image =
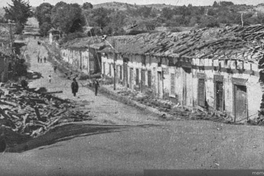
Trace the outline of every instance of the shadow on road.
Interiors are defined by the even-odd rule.
[[[33,149],[43,146],[48,146],[59,142],[66,141],[79,137],[83,137],[92,135],[108,133],[119,132],[134,127],[142,127],[144,128],[149,127],[154,125],[140,125],[136,126],[118,125],[102,125],[86,124],[82,124],[74,123],[72,124],[67,124],[55,127],[48,132],[43,135],[38,137],[39,138],[32,139],[26,142],[27,143],[20,144],[11,148],[8,149],[7,152],[22,152]],[[42,149],[44,148],[39,148]]]

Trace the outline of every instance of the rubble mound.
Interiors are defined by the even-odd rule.
[[[87,120],[91,120],[91,115],[90,117],[89,112],[81,111],[75,109],[76,104],[74,102],[67,99],[62,99],[57,97],[53,95],[53,92],[46,92],[45,89],[34,89],[36,88],[28,89],[23,89],[20,85],[13,83],[3,84],[0,90],[0,131],[1,151],[5,150],[5,145],[10,148],[19,144],[24,143],[33,138],[38,137],[48,132],[49,130],[54,128],[59,125],[67,123],[72,122]]]

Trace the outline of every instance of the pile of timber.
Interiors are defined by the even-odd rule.
[[[79,111],[75,109],[75,104],[71,101],[66,99],[62,99],[57,97],[52,94],[57,93],[61,93],[61,91],[51,92],[46,92],[42,89],[23,89],[20,85],[16,84],[6,84],[0,88],[0,136],[1,140],[3,137],[10,146],[15,145],[26,141],[44,134],[52,128],[63,123],[67,123],[75,121],[90,120],[89,112]]]

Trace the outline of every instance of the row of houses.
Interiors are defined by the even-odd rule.
[[[263,48],[264,26],[258,25],[256,26],[223,28],[219,29],[203,29],[180,33],[163,33],[141,34],[134,36],[124,36],[112,37],[100,43],[99,41],[95,42],[83,42],[86,54],[78,52],[76,48],[61,50],[65,61],[75,65],[81,69],[91,70],[86,62],[90,63],[94,61],[90,55],[96,56],[97,64],[97,72],[100,71],[104,77],[116,78],[117,82],[132,90],[151,93],[159,98],[166,99],[177,102],[184,106],[194,107],[197,106],[214,109],[218,111],[223,111],[230,115],[236,122],[257,117],[262,111],[263,79],[262,69],[263,67]]]
[[[95,74],[100,72],[101,70],[101,58],[100,53],[96,52],[105,45],[99,44],[99,39],[87,38],[89,39],[85,38],[83,39],[77,39],[70,42],[69,42],[61,47],[61,53],[60,53],[63,60],[64,61],[70,64],[77,70],[81,71],[89,75]],[[93,48],[90,47],[91,44],[93,44]]]

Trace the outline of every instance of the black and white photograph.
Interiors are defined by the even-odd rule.
[[[0,176],[165,176],[177,176],[264,175],[264,0],[142,0],[88,0],[1,0],[0,5]]]

